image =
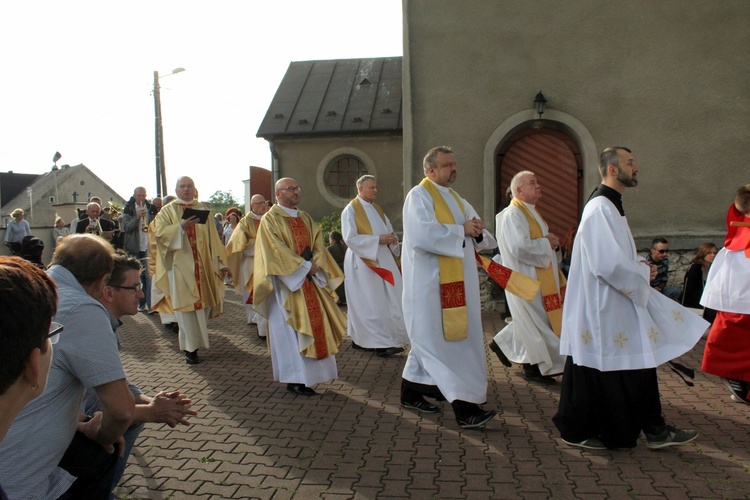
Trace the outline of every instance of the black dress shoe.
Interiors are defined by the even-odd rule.
[[[404,352],[404,348],[400,347],[392,347],[388,348],[384,348],[376,349],[376,355],[380,357],[386,358],[392,355]]]
[[[366,351],[367,352],[371,352],[377,350],[373,348],[366,348],[359,345],[352,341],[352,345],[353,349]]]
[[[199,358],[198,357],[198,351],[197,349],[191,352],[187,351],[184,351],[186,364],[192,365],[197,364],[201,362]]]
[[[553,377],[541,375],[538,365],[528,365],[528,367],[524,367],[523,374],[524,379],[528,381],[539,383],[543,385],[552,385],[556,383],[556,381]]]
[[[490,349],[495,353],[503,365],[507,367],[511,367],[512,365],[511,361],[507,357],[502,350],[493,339],[489,344]]]
[[[303,384],[287,383],[287,390],[294,393],[298,395],[311,396],[318,394],[311,388],[307,387]]]

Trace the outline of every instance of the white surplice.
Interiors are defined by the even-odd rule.
[[[709,270],[700,305],[719,311],[741,314],[750,314],[750,259],[745,256],[744,250],[733,251],[723,247],[716,256]]]
[[[574,363],[603,371],[632,370],[652,368],[678,357],[692,349],[710,325],[699,316],[652,288],[649,283],[650,266],[640,261],[626,217],[621,216],[614,204],[602,195],[586,203],[572,252],[572,260],[563,312],[563,324],[560,342],[561,353],[572,356]]]
[[[273,370],[274,380],[283,383],[303,384],[308,387],[338,378],[337,366],[334,354],[320,360],[306,357],[300,354],[300,336],[304,341],[312,342],[311,338],[299,334],[287,323],[290,313],[284,307],[290,292],[300,290],[312,265],[309,261],[304,261],[298,270],[287,276],[270,276],[274,285],[273,298],[268,298],[268,323],[270,332],[269,341]],[[327,278],[322,270],[313,276],[316,286],[325,286]],[[297,217],[298,210],[284,207],[278,206],[293,217]]]
[[[552,329],[544,307],[541,289],[530,303],[507,291],[506,298],[513,321],[495,336],[494,340],[510,360],[516,363],[537,364],[542,375],[552,375],[562,373],[566,357],[559,353],[559,339]],[[558,266],[560,256],[552,249],[548,238],[531,239],[528,221],[520,208],[512,205],[496,215],[496,235],[503,265],[524,275],[537,278],[537,268],[546,269],[551,263],[558,294],[560,290]],[[524,203],[542,229],[542,234],[546,236],[549,232],[547,224],[537,212],[534,205]]]
[[[477,216],[472,206],[462,198],[463,212],[448,188],[435,185],[453,214],[455,224],[440,224],[436,218],[433,199],[425,188],[418,185],[411,190],[406,198],[403,209],[404,238],[402,247],[403,291],[403,312],[411,347],[403,372],[403,378],[411,382],[437,386],[448,401],[459,400],[479,404],[486,402],[487,381],[486,360],[481,315],[477,265],[474,254],[475,250],[496,248],[497,243],[490,233],[484,230],[480,244],[464,233],[463,222]],[[466,339],[446,342],[443,331],[438,255],[462,258],[468,322],[468,335]]]
[[[341,223],[343,238],[348,248],[345,257],[344,267],[347,304],[347,330],[349,335],[357,345],[367,348],[380,348],[399,347],[409,343],[402,311],[402,276],[394,257],[400,253],[399,244],[385,245],[379,244],[379,237],[394,232],[388,217],[384,223],[374,205],[360,198],[359,199],[372,229],[372,235],[358,233],[356,225],[354,208],[350,203],[341,213]],[[378,267],[389,270],[393,274],[394,286],[387,282],[365,264],[363,258],[375,261]]]

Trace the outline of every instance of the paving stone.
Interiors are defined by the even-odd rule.
[[[698,429],[701,437],[688,445],[656,451],[647,450],[643,437],[633,450],[586,451],[563,444],[552,421],[560,396],[560,385],[545,387],[526,383],[517,367],[505,369],[491,352],[487,353],[489,383],[486,408],[498,408],[501,414],[481,430],[459,430],[448,403],[438,403],[442,413],[422,414],[400,408],[399,391],[406,355],[385,360],[351,348],[351,340],[345,337],[337,361],[340,379],[315,387],[320,395],[306,399],[287,392],[285,385],[273,382],[266,343],[255,336],[255,329],[246,325],[241,300],[229,290],[224,315],[209,322],[211,348],[202,353],[203,364],[186,366],[174,335],[163,330],[157,316],[139,315],[126,319],[121,331],[123,362],[129,377],[148,393],[177,389],[191,397],[198,413],[189,426],[172,429],[163,425],[148,424],[136,444],[120,486],[116,490],[117,498],[217,498],[298,499],[453,498],[460,499],[561,498],[750,498],[750,425],[747,406],[734,404],[718,378],[697,372],[695,387],[688,388],[664,367],[658,369],[664,414],[671,424]],[[497,313],[484,313],[483,318],[486,342],[503,324]],[[679,361],[687,366],[700,367],[704,341]]]

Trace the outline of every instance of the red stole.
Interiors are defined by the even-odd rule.
[[[312,279],[306,278],[301,288],[303,292],[308,313],[313,333],[314,343],[318,360],[324,359],[329,356],[326,340],[321,307]],[[294,250],[298,255],[302,255],[306,248],[312,249],[310,239],[310,235],[302,219],[298,217],[285,217],[290,227],[294,243]]]

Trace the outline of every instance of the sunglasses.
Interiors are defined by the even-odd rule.
[[[655,250],[660,254],[665,254],[669,252],[669,250],[667,249],[662,249],[660,250]]]
[[[64,328],[62,324],[53,321],[50,325],[49,333],[48,334],[48,338],[52,344],[56,344],[59,340],[60,334]]]

